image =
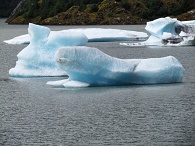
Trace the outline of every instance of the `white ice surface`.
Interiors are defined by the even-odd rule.
[[[75,87],[100,86],[120,85],[137,84],[150,84],[167,83],[182,82],[184,72],[184,68],[180,63],[175,57],[171,56],[160,58],[138,59],[121,59],[110,56],[106,54],[95,48],[78,46],[72,47],[63,47],[59,48],[55,55],[55,59],[59,67],[66,72],[69,77],[68,79],[59,81],[51,81],[46,84],[54,86]]]
[[[82,33],[87,36],[89,42],[102,42],[119,41],[137,40],[145,40],[149,37],[148,36],[146,33],[142,32],[133,31],[117,29],[112,29],[94,28],[79,28],[75,29],[71,29],[59,31],[62,33],[68,34],[66,33],[70,31],[73,33]],[[9,40],[5,40],[4,42],[8,44],[28,44],[30,41],[30,36],[29,34],[25,34],[25,35],[18,36],[13,38]],[[55,31],[50,32],[53,33],[55,33]]]

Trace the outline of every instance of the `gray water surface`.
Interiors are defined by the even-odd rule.
[[[133,146],[191,146],[195,145],[195,68],[195,47],[130,47],[120,46],[118,42],[107,42],[89,43],[88,46],[96,47],[109,55],[121,58],[145,58],[162,57],[171,55],[176,57],[182,64],[186,70],[184,78],[182,83],[172,84],[144,85],[117,86],[109,87],[96,87],[75,89],[55,88],[46,85],[47,81],[64,79],[62,77],[48,78],[13,78],[9,76],[8,72],[10,68],[14,67],[17,60],[17,55],[26,45],[10,45],[3,43],[3,40],[10,39],[16,36],[27,33],[28,25],[8,25],[3,23],[5,19],[0,19],[0,120],[0,145],[3,146],[73,146],[81,145],[86,146],[100,146],[107,145],[116,146],[120,145]],[[143,31],[145,26],[141,25],[136,26],[126,25],[122,26],[48,26],[53,30],[59,30],[71,28],[88,27],[116,28]]]

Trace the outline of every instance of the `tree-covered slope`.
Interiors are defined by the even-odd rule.
[[[7,21],[9,23],[19,24],[23,23],[27,23],[31,22],[39,24],[65,24],[69,25],[90,24],[142,24],[147,21],[155,19],[161,17],[172,16],[176,16],[182,20],[186,20],[195,19],[194,16],[195,3],[195,0],[132,0],[23,0],[20,4],[14,11]],[[187,12],[190,11],[190,13]]]
[[[0,0],[0,18],[4,18],[9,17],[9,16],[14,9],[21,0]]]

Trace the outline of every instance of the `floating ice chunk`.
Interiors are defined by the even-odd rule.
[[[184,22],[176,20],[178,19],[173,19],[169,17],[165,17],[167,18],[160,18],[150,22],[147,22],[147,24],[145,28],[151,35],[147,40],[143,42],[133,43],[120,43],[120,45],[131,46],[148,46],[152,45],[167,46],[178,46],[191,45],[195,45],[195,21],[186,21]]]
[[[89,42],[102,42],[119,41],[138,40],[145,40],[149,37],[148,36],[146,33],[142,32],[131,31],[127,30],[113,29],[93,28],[88,28],[80,29],[82,28],[78,28],[76,29],[72,29],[64,30],[60,31],[63,33],[67,33],[67,31],[70,31],[74,33],[82,33],[87,36]],[[28,44],[30,41],[30,36],[27,34],[23,35],[22,35],[9,40],[5,40],[4,42],[10,44]],[[56,31],[51,31],[54,32]]]
[[[176,29],[177,27],[182,26],[181,22],[177,21],[177,19],[172,19],[169,17],[165,17],[167,18],[160,18],[153,21],[147,22],[147,24],[145,28],[151,35],[161,38],[164,32],[166,32],[170,33],[174,35],[177,35],[181,32],[177,29]]]
[[[184,69],[178,60],[172,56],[165,57],[161,58],[139,59],[121,59],[110,56],[106,54],[95,48],[78,46],[72,47],[65,47],[59,48],[55,55],[55,59],[59,67],[67,73],[69,77],[66,81],[53,82],[51,81],[46,84],[54,86],[58,86],[71,87],[77,87],[98,86],[118,85],[139,84],[149,84],[166,83],[181,82],[184,74]]]
[[[62,33],[61,31],[51,32],[49,28],[46,27],[33,24],[29,24],[28,33],[29,31],[30,39],[30,44],[25,48],[17,55],[18,59],[18,60],[15,67],[9,70],[9,74],[12,76],[20,77],[41,76],[58,76],[65,75],[65,72],[58,68],[54,60],[54,56],[58,48],[64,46],[72,46],[85,45],[88,41],[87,37],[84,34],[77,32],[66,31],[66,33]]]

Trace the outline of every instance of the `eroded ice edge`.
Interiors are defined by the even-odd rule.
[[[141,40],[145,40],[149,37],[148,36],[146,33],[142,32],[133,31],[116,29],[112,29],[94,28],[78,28],[76,29],[71,29],[59,31],[58,32],[67,34],[67,32],[76,33],[83,33],[87,37],[89,42],[103,42],[120,41],[130,41]],[[5,40],[4,42],[8,44],[29,44],[30,42],[30,35],[28,34],[23,34],[25,35],[18,36],[13,38],[9,40]],[[50,35],[54,34],[57,32],[55,31],[51,31]]]
[[[147,22],[147,24],[145,28],[150,34],[150,36],[146,41],[134,43],[120,43],[120,45],[131,46],[194,46],[195,44],[195,20],[189,21],[180,21],[174,18],[175,19],[169,18],[171,17],[168,17],[164,18],[160,18],[153,21]]]
[[[18,59],[18,60],[15,67],[9,70],[9,74],[12,76],[18,77],[22,77],[43,76],[61,76],[66,75],[66,73],[57,67],[56,63],[54,59],[54,56],[56,52],[59,47],[68,46],[85,46],[88,41],[87,37],[83,34],[78,32],[73,32],[68,30],[63,32],[59,31],[53,32],[51,33],[50,29],[46,27],[33,24],[29,24],[28,32],[31,37],[30,38],[30,44],[25,48],[17,55]]]
[[[74,47],[62,47],[57,51],[55,55],[55,59],[59,67],[67,73],[69,77],[68,79],[57,81],[50,81],[46,84],[58,87],[77,87],[100,86],[122,85],[137,84],[146,84],[169,83],[181,82],[184,74],[184,69],[180,62],[176,58],[172,56],[165,57],[161,58],[137,59],[121,59],[110,56],[102,52],[96,48],[82,46],[76,46]]]

